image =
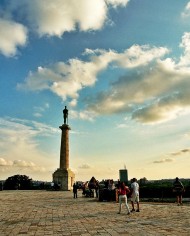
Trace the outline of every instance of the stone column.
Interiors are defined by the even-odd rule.
[[[60,165],[58,169],[53,173],[53,181],[54,183],[59,185],[61,190],[66,190],[64,191],[71,190],[75,180],[75,176],[74,172],[69,169],[69,132],[70,128],[69,125],[65,124],[63,124],[63,125],[59,127],[62,131],[61,138],[60,157]]]
[[[60,154],[60,169],[68,169],[69,167],[69,133],[70,127],[68,125],[64,124],[63,125],[59,127],[62,131],[61,141]]]

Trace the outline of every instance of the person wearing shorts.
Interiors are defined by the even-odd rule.
[[[135,211],[135,208],[134,205],[136,201],[137,207],[136,212],[140,212],[139,205],[139,184],[137,183],[137,179],[135,178],[132,179],[131,188],[132,193],[131,196],[131,200],[132,208],[131,212]]]

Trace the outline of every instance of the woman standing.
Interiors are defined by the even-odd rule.
[[[119,210],[118,214],[122,213],[121,212],[122,202],[123,200],[128,211],[128,215],[130,214],[129,205],[128,207],[127,200],[127,195],[130,191],[128,187],[124,185],[126,184],[123,182],[122,182],[120,186],[118,191],[119,197]]]

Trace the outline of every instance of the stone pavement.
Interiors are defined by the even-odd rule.
[[[17,190],[15,191],[0,191],[0,198],[1,202],[0,207],[0,236],[10,236],[17,235],[21,236],[32,235],[38,236],[42,235],[46,236],[51,235],[79,235],[83,236],[98,235],[110,236],[123,235],[138,235],[142,236],[147,235],[154,235],[158,236],[163,235],[190,235],[190,204],[185,204],[182,206],[178,206],[174,203],[161,204],[157,203],[141,203],[141,212],[128,215],[123,205],[122,214],[117,214],[119,206],[119,204],[114,202],[99,202],[95,199],[82,197],[82,193],[79,191],[79,196],[77,199],[73,199],[72,192],[50,191],[25,191]]]

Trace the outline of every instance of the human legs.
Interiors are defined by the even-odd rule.
[[[134,201],[133,203],[132,198],[131,200],[132,210],[130,211],[135,211],[134,206]]]
[[[182,195],[181,194],[177,194],[176,197],[177,203],[178,205],[182,204]]]
[[[125,205],[128,211],[128,215],[130,212],[130,211],[127,201],[127,196],[125,196],[124,200],[125,198]]]
[[[121,213],[122,200],[122,195],[120,195],[119,198],[119,212],[117,213]]]
[[[137,203],[137,208],[136,212],[140,212],[139,205],[139,201],[135,202]]]
[[[179,203],[182,204],[182,195],[180,195],[179,198]]]
[[[131,197],[131,202],[132,208],[131,212],[135,211],[134,204],[136,201],[137,206],[137,210],[136,211],[139,212],[140,211],[139,204],[139,194],[133,194]]]
[[[127,196],[125,195],[120,195],[119,198],[119,212],[117,213],[121,213],[122,201],[123,200],[124,200],[126,208],[127,208],[128,212],[129,215],[130,212],[129,207],[127,203]]]
[[[135,199],[136,197],[134,193],[131,195],[131,202],[132,208],[131,212],[135,211],[134,205]]]
[[[176,194],[176,199],[178,205],[180,202],[180,195],[178,194]]]

